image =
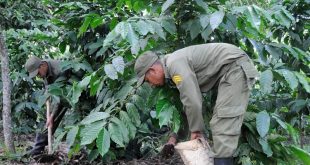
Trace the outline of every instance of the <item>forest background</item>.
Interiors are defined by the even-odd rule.
[[[74,1],[58,0],[25,1],[21,0],[0,0],[0,38],[2,77],[0,84],[1,109],[0,128],[3,136],[0,142],[0,160],[11,159],[19,159],[19,155],[24,152],[27,145],[17,141],[13,144],[12,137],[33,134],[45,124],[45,101],[49,96],[56,102],[62,97],[69,101],[71,105],[61,125],[55,133],[54,151],[63,140],[69,149],[68,155],[69,159],[83,150],[87,152],[89,162],[94,161],[108,162],[126,159],[137,159],[156,155],[167,138],[169,131],[177,132],[187,126],[177,90],[165,89],[154,89],[146,84],[139,88],[135,87],[136,79],[133,70],[134,61],[143,51],[151,50],[163,55],[184,47],[196,44],[220,42],[231,43],[241,48],[252,58],[260,73],[260,77],[253,90],[242,128],[242,134],[237,151],[234,155],[238,164],[309,164],[310,160],[309,116],[310,70],[310,34],[310,0],[255,0],[251,1],[245,0],[124,0],[78,0]],[[71,78],[69,83],[57,82],[49,86],[48,92],[44,93],[42,80],[29,78],[24,68],[25,61],[32,55],[45,59],[50,58],[64,60],[61,67],[63,71],[71,69],[84,75],[82,79]],[[212,141],[209,123],[216,97],[212,91],[204,94],[206,136]]]

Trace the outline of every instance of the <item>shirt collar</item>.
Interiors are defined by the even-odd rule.
[[[160,60],[162,64],[164,70],[165,78],[166,79],[170,79],[170,77],[167,70],[168,70],[168,67],[166,65],[166,61],[167,57],[165,56],[163,57],[161,57]]]
[[[52,68],[50,62],[48,61],[46,61],[48,65],[48,72],[47,77],[49,77],[53,76]]]

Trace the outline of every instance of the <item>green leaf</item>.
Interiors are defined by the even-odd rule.
[[[275,70],[284,77],[286,81],[289,85],[289,86],[293,91],[298,85],[298,81],[294,73],[286,69],[281,69],[279,70]]]
[[[291,22],[290,18],[287,17],[285,13],[281,10],[279,10],[275,12],[274,15],[276,19],[277,19],[280,24],[288,28],[290,27]]]
[[[121,121],[123,121],[125,125],[129,132],[129,137],[130,139],[134,139],[135,137],[135,136],[137,129],[133,124],[127,113],[128,112],[122,111],[120,111],[120,117]]]
[[[221,11],[217,11],[212,14],[211,13],[210,19],[210,23],[212,31],[213,30],[217,28],[220,24],[221,22],[222,24],[223,19],[225,14],[224,11],[220,10]]]
[[[54,151],[57,149],[61,142],[63,138],[66,134],[65,130],[64,132],[61,132],[56,138],[53,142],[52,149]]]
[[[289,139],[285,136],[280,135],[276,133],[277,134],[271,134],[268,136],[268,140],[271,144],[275,144],[280,142],[284,142],[288,140]]]
[[[177,109],[175,107],[173,110],[172,125],[173,123],[173,132],[176,133],[179,131],[180,126],[181,122],[181,118],[179,113]]]
[[[260,80],[261,89],[262,92],[267,94],[272,92],[272,85],[273,79],[273,75],[271,70],[265,70],[265,71],[261,73]]]
[[[242,156],[240,159],[242,165],[253,165],[251,160],[250,157],[246,156]]]
[[[110,130],[110,125],[109,126],[109,130],[111,138],[114,142],[118,144],[122,147],[125,147],[125,143],[126,145],[129,141],[129,134],[128,130],[122,121],[115,117],[110,120],[113,122],[109,124],[116,124],[111,126],[112,130]],[[113,129],[118,129],[118,131],[117,131]]]
[[[149,84],[146,83],[142,85],[136,90],[136,94],[143,98],[145,100],[147,100],[149,98],[152,91],[152,89]]]
[[[99,91],[100,91],[103,85],[101,84],[103,84],[102,77],[99,78],[95,75],[97,74],[93,74],[96,72],[94,72],[91,77],[90,84],[90,95],[93,96]]]
[[[132,54],[137,55],[138,54],[140,49],[142,46],[140,46],[140,42],[139,42],[134,45],[132,45],[130,49]]]
[[[113,30],[110,32],[109,33],[106,37],[103,44],[103,47],[106,47],[112,45],[113,40],[114,40],[120,35],[114,30]]]
[[[298,54],[298,59],[302,59],[304,61],[310,62],[310,54],[296,47],[293,47],[294,52]],[[309,44],[310,42],[310,36],[309,38]],[[306,42],[303,42],[303,44],[306,44]]]
[[[112,60],[112,62],[113,66],[117,72],[121,73],[122,74],[123,74],[125,67],[125,65],[123,57],[119,56],[115,58]]]
[[[102,42],[97,42],[90,44],[88,48],[89,48],[88,55],[91,55],[98,50],[98,48],[102,47]]]
[[[298,72],[294,72],[297,77],[299,81],[302,85],[305,90],[309,93],[310,93],[310,87],[308,82],[306,76],[305,76],[302,74]]]
[[[161,110],[157,115],[158,120],[159,118],[159,124],[161,128],[164,125],[168,125],[168,123],[171,123],[171,120],[173,116],[173,112],[176,111],[175,107],[170,105],[170,106],[167,104],[165,104]]]
[[[233,157],[240,156],[238,157],[243,158],[250,154],[251,149],[250,145],[247,143],[243,143],[241,144],[240,144],[236,150],[233,155]]]
[[[139,12],[143,9],[144,9],[145,5],[143,1],[137,1],[135,2],[133,7],[134,11],[138,13]]]
[[[255,120],[256,119],[256,115],[258,115],[254,112],[247,111],[246,113],[245,111],[244,118],[245,123],[246,122],[250,122]]]
[[[99,42],[95,42],[91,44],[90,44],[88,48],[91,49],[96,49],[96,50],[100,47],[102,46],[102,41],[97,41]]]
[[[108,92],[108,89],[107,88],[103,88],[98,94],[97,92],[97,104],[103,103],[102,102],[105,96]]]
[[[249,39],[249,40],[258,53],[259,57],[259,60],[261,64],[266,65],[267,65],[266,63],[267,59],[264,53],[263,52],[264,48],[263,44],[255,40]]]
[[[72,98],[71,99],[73,104],[77,103],[79,99],[79,97],[80,97],[83,90],[81,87],[79,87],[78,83],[75,82],[73,85],[72,90]]]
[[[17,112],[18,112],[25,109],[26,108],[37,111],[38,109],[39,111],[39,108],[37,104],[30,102],[22,102],[18,103],[14,108],[16,113]]]
[[[99,154],[100,152],[101,156],[103,156],[109,151],[110,147],[110,135],[108,131],[104,128],[103,128],[98,135],[98,136],[96,140],[96,145],[98,148]]]
[[[233,7],[232,9],[232,13],[235,14],[243,13],[247,10],[247,6],[241,6],[239,7],[238,5],[237,7]]]
[[[265,139],[261,138],[259,138],[259,143],[261,144],[263,151],[267,156],[268,157],[272,156],[273,153],[268,143]]]
[[[64,41],[60,43],[59,44],[58,46],[61,53],[64,53],[66,49],[67,43]]]
[[[138,111],[135,105],[131,103],[126,103],[126,109],[128,113],[128,115],[133,123],[135,124],[135,126],[139,127],[141,123],[140,116]]]
[[[149,31],[153,31],[154,34],[154,29],[152,29],[152,27],[144,21],[143,20],[139,20],[136,24],[138,29],[138,32],[142,35],[146,35]]]
[[[292,112],[299,113],[300,109],[301,111],[302,109],[307,107],[308,101],[308,100],[301,99],[297,99],[295,100],[290,103],[291,107],[290,108]]]
[[[163,99],[159,100],[156,104],[156,114],[159,115],[159,113],[165,106],[169,106],[169,101],[166,99]]]
[[[97,121],[85,126],[81,131],[81,145],[86,145],[91,143],[95,140],[99,133],[103,128],[103,127],[105,124],[105,122],[101,121]]]
[[[91,28],[94,29],[100,25],[103,24],[104,21],[102,17],[98,16],[99,17],[95,17],[94,20],[93,18],[90,24]]]
[[[209,39],[209,36],[212,32],[211,26],[209,24],[206,29],[201,33],[201,35],[205,42]]]
[[[129,25],[129,29],[127,37],[127,39],[129,42],[131,46],[131,53],[134,54],[138,54],[140,49],[139,41],[139,37],[138,36],[133,29],[132,25],[130,23]]]
[[[79,82],[78,86],[82,89],[86,88],[88,85],[91,79],[91,76],[85,76],[87,77],[83,78],[83,80]]]
[[[249,129],[252,134],[256,134],[257,130],[256,132],[255,122],[244,122],[243,124]]]
[[[163,39],[166,40],[164,31],[163,30],[163,29],[159,23],[152,21],[148,20],[147,22],[152,26],[155,31],[156,34]]]
[[[78,143],[75,145],[69,150],[68,157],[70,160],[72,157],[72,155],[78,154],[79,150],[80,152],[80,147],[81,147],[80,143]]]
[[[291,46],[284,44],[280,44],[278,45],[282,48],[285,48],[286,52],[287,52],[297,59],[300,59],[298,52],[296,52],[296,50]]]
[[[99,51],[97,51],[96,56],[96,58],[100,56],[103,56],[105,51],[107,50],[107,47],[101,47]]]
[[[147,98],[147,105],[148,107],[152,107],[155,106],[160,95],[159,96],[160,88],[156,88],[150,92]]]
[[[125,147],[123,137],[120,129],[119,128],[117,124],[110,122],[112,123],[109,123],[108,127],[108,131],[110,134],[110,136],[112,140],[113,141],[121,147]]]
[[[161,26],[171,34],[177,33],[176,32],[177,30],[173,19],[163,19],[161,23]]]
[[[289,133],[293,140],[295,145],[299,144],[298,143],[299,136],[298,133],[293,126],[287,123],[286,124],[288,133]]]
[[[291,13],[287,10],[285,8],[281,8],[282,12],[286,15],[286,17],[290,19],[291,22],[294,22],[295,20],[295,18],[294,18],[292,13]]]
[[[255,150],[259,152],[263,151],[262,150],[262,147],[261,146],[258,142],[255,136],[249,132],[244,135],[246,135],[246,139],[249,145]]]
[[[276,47],[269,45],[265,45],[265,49],[269,52],[270,56],[271,54],[273,58],[274,57],[276,59],[280,59],[278,58],[282,57],[282,50]]]
[[[129,31],[129,23],[125,22],[120,22],[120,24],[119,22],[115,28],[115,32],[121,35],[122,38],[125,39]]]
[[[272,19],[270,11],[265,10],[255,5],[253,5],[254,8],[256,12],[260,14],[261,16],[261,18],[266,18],[272,25],[274,23],[274,19]]]
[[[162,6],[162,12],[166,11],[174,2],[174,0],[167,0]]]
[[[198,6],[202,7],[205,11],[208,11],[208,7],[207,3],[202,0],[195,0],[195,2],[196,2]]]
[[[261,23],[261,19],[260,19],[258,14],[256,10],[251,6],[249,6],[247,7],[248,15],[248,19],[252,26],[256,28],[257,29],[259,29]]]
[[[81,27],[79,29],[78,37],[79,37],[85,33],[89,25],[92,20],[92,17],[86,16],[86,18],[85,18],[83,23]]]
[[[270,124],[270,118],[269,114],[265,111],[261,111],[261,112],[257,114],[256,119],[256,127],[258,132],[260,136],[260,137],[264,138],[267,134],[269,130]]]
[[[131,45],[132,46],[137,44],[139,39],[133,28],[131,24],[128,24],[128,32],[127,37],[126,37],[129,42]]]
[[[117,71],[116,70],[112,64],[108,64],[104,66],[104,70],[107,76],[113,80],[119,79],[118,78]]]
[[[202,14],[204,15],[200,15],[200,20],[199,18],[200,22],[200,23],[203,29],[207,27],[209,25],[210,19],[209,21],[209,16],[206,14]]]
[[[133,88],[131,85],[127,84],[124,86],[116,93],[115,98],[120,100],[124,100],[129,95]]]
[[[92,149],[88,155],[88,161],[91,162],[95,160],[99,155],[99,153],[98,149],[93,149],[93,151]]]
[[[277,121],[280,126],[286,130],[287,130],[287,126],[286,125],[280,118],[277,114],[272,114],[272,118],[273,118]]]
[[[200,24],[198,19],[196,20],[194,20],[191,25],[189,29],[191,38],[193,40],[197,37],[200,32]]]
[[[144,100],[139,96],[137,95],[133,95],[132,98],[133,103],[141,110],[145,110],[146,108],[146,104]]]
[[[81,124],[85,125],[95,122],[99,120],[102,120],[107,118],[111,116],[108,113],[104,112],[91,112],[90,114],[81,121]]]
[[[294,156],[300,159],[305,165],[309,165],[310,163],[310,156],[309,152],[306,151],[302,149],[295,146],[290,146],[290,148]]]
[[[73,144],[75,140],[79,130],[79,128],[80,127],[76,126],[72,128],[71,128],[66,137],[66,142],[68,146],[69,149]]]
[[[73,68],[75,72],[77,72],[81,70],[91,72],[93,71],[91,66],[90,65],[87,61],[83,61],[82,63],[73,62]]]

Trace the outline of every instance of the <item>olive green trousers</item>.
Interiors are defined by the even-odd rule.
[[[210,122],[211,132],[212,130],[213,146],[213,150],[215,157],[220,158],[231,157],[234,153],[237,147],[239,138],[241,132],[241,128],[245,112],[247,108],[252,85],[253,85],[258,74],[257,70],[251,62],[249,58],[243,58],[239,60],[228,65],[229,69],[220,79],[218,85],[218,90],[216,102],[213,112],[212,118]]]

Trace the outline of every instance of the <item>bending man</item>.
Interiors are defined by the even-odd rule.
[[[233,45],[222,43],[210,43],[186,47],[160,58],[152,52],[146,52],[138,58],[135,64],[135,71],[139,78],[138,85],[140,85],[144,82],[148,82],[151,86],[161,86],[165,84],[165,79],[172,80],[180,93],[180,98],[186,114],[191,135],[191,140],[201,137],[203,137],[204,125],[202,114],[202,92],[206,92],[213,88],[217,88],[217,96],[216,103],[210,123],[213,140],[213,151],[215,154],[214,165],[223,164],[233,164],[232,156],[237,147],[244,115],[247,108],[251,87],[254,83],[255,79],[259,74],[250,59],[245,52]],[[169,143],[175,145],[176,141],[171,137]]]

